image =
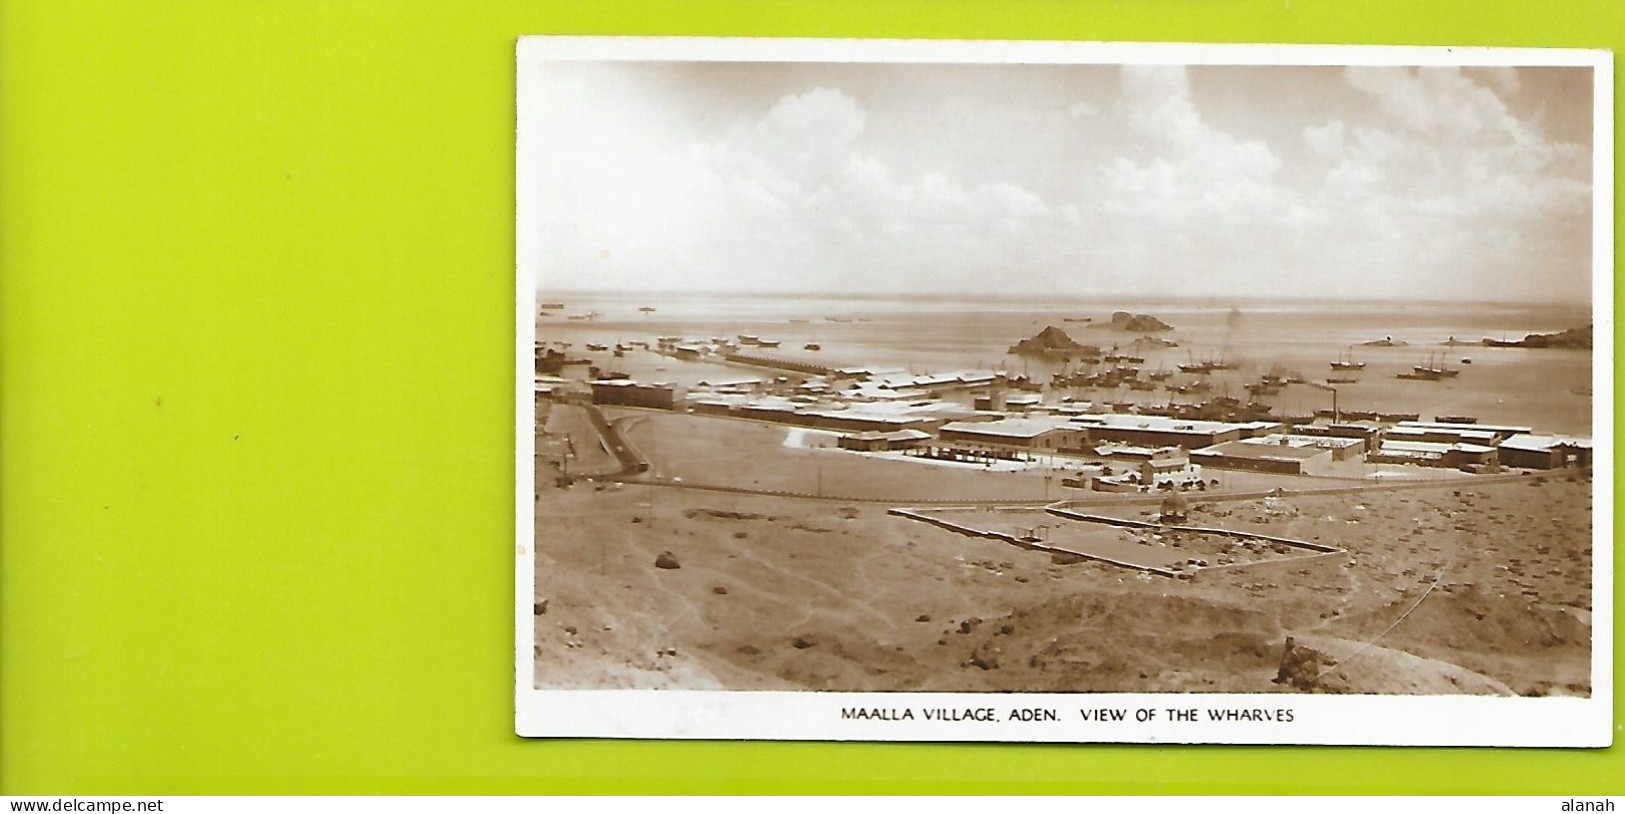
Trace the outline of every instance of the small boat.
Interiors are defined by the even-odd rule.
[[[812,351],[817,351],[821,350],[821,346],[817,343],[807,343],[804,347],[805,350]]]
[[[609,349],[607,345],[595,343],[587,343],[585,348],[589,351],[605,351]]]
[[[1424,378],[1437,380],[1452,377],[1459,375],[1460,370],[1447,368],[1441,366],[1423,365],[1413,366],[1413,373],[1419,378]]]
[[[1351,345],[1346,356],[1330,363],[1332,370],[1351,370],[1356,371],[1365,369],[1366,362],[1355,362],[1352,358],[1352,347]]]
[[[655,312],[657,308],[649,306],[644,306],[637,309],[641,312],[646,314]]]
[[[756,344],[761,347],[768,348],[777,348],[780,344],[780,340],[758,339]]]
[[[561,310],[565,308],[565,304],[561,302],[542,302],[539,307],[543,310]]]
[[[1222,361],[1214,361],[1210,359],[1204,361],[1178,365],[1179,369],[1183,372],[1203,375],[1214,372],[1234,369],[1235,365]]]
[[[1354,378],[1340,377],[1331,377],[1326,380],[1328,384],[1349,384],[1356,383],[1360,380]]]

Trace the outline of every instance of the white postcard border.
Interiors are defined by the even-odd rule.
[[[518,40],[516,223],[524,223],[533,206],[525,179],[527,123],[540,112],[527,105],[523,85],[526,65],[535,61],[631,61],[1263,65],[1562,66],[1593,68],[1593,393],[1606,394],[1593,402],[1594,472],[1593,521],[1593,610],[1592,641],[1591,695],[1587,698],[1490,698],[1471,696],[1362,696],[1281,694],[959,693],[780,692],[649,690],[539,690],[534,688],[534,308],[538,281],[516,262],[515,455],[515,730],[526,737],[892,741],[1564,747],[1609,747],[1615,732],[1613,701],[1614,569],[1613,530],[1613,315],[1614,165],[1613,54],[1607,51],[1533,48],[721,38],[540,37]],[[516,260],[531,250],[529,230],[516,229]],[[1194,711],[1194,720],[1173,720],[1171,710]],[[1040,720],[1012,720],[1024,710],[1036,711]],[[1235,720],[1243,709],[1255,720]]]

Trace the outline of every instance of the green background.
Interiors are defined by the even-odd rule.
[[[525,33],[831,36],[1502,45],[1616,48],[1625,38],[1620,4],[1389,0],[915,0],[635,2],[114,2],[7,0],[0,7],[0,659],[0,792],[29,793],[712,791],[1454,792],[1625,793],[1622,749],[1588,751],[1205,748],[525,741],[512,736],[513,40]]]

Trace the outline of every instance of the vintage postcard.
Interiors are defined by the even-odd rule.
[[[1609,53],[1565,50],[535,37],[520,40],[517,59],[516,726],[520,735],[661,738],[1563,746],[1612,743],[1612,62]]]

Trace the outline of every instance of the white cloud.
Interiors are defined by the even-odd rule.
[[[1307,295],[1426,288],[1426,295],[1472,288],[1477,296],[1528,295],[1530,266],[1571,266],[1588,258],[1589,150],[1553,141],[1501,100],[1519,87],[1517,72],[1353,68],[1322,73],[1324,120],[1278,119],[1257,127],[1238,116],[1236,91],[1201,96],[1234,76],[1177,67],[1116,68],[1119,98],[1095,104],[1049,100],[1008,109],[989,103],[982,119],[946,118],[929,103],[913,109],[853,86],[797,87],[750,111],[736,106],[725,114],[698,107],[716,96],[667,101],[651,89],[631,103],[590,83],[558,90],[547,108],[580,114],[547,119],[539,184],[548,200],[540,225],[548,265],[581,286],[633,287],[664,279],[709,288],[869,290],[997,290],[1021,270],[1021,285],[1035,291]],[[958,128],[1008,134],[1013,121],[1025,127],[1010,154],[960,160]],[[1274,115],[1267,106],[1247,115]]]
[[[1143,161],[1121,156],[1101,169],[1110,210],[1175,217],[1197,214],[1240,222],[1285,217],[1292,207],[1285,190],[1277,186],[1274,177],[1283,164],[1263,141],[1241,140],[1204,122],[1193,101],[1186,68],[1179,66],[1126,66],[1123,70],[1123,92],[1120,115],[1132,132],[1149,145],[1153,155]]]
[[[596,170],[574,169],[598,242],[633,248],[614,252],[628,275],[647,274],[656,266],[720,282],[743,266],[777,276],[770,288],[872,288],[892,274],[900,281],[930,279],[939,283],[959,277],[967,284],[988,270],[1035,256],[1037,236],[1051,235],[1067,224],[1067,218],[1033,191],[1006,180],[970,185],[941,170],[929,170],[909,178],[899,177],[885,161],[861,149],[869,115],[852,97],[834,88],[819,88],[782,97],[757,119],[735,126],[726,138],[688,146],[675,161],[645,161],[633,151],[617,151],[613,161],[590,162]]]
[[[1303,130],[1304,139],[1313,152],[1323,157],[1332,158],[1342,157],[1345,147],[1345,126],[1341,120],[1335,120],[1319,126],[1311,125]]]
[[[1454,212],[1467,216],[1533,221],[1559,214],[1576,214],[1589,207],[1590,185],[1586,179],[1585,162],[1575,146],[1553,143],[1527,123],[1512,115],[1495,91],[1455,68],[1348,68],[1344,75],[1351,86],[1367,95],[1400,127],[1390,131],[1362,129],[1354,158],[1362,173],[1388,176],[1402,182],[1389,186],[1398,206],[1409,203],[1430,213]],[[1496,73],[1484,73],[1501,88],[1516,88],[1516,74],[1509,80]]]

